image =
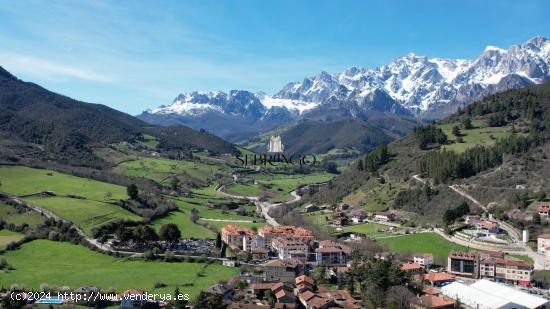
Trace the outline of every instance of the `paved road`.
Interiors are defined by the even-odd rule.
[[[280,225],[275,218],[271,217],[269,213],[271,209],[298,201],[302,198],[295,190],[289,193],[292,197],[293,195],[293,199],[289,201],[278,203],[272,203],[265,201],[259,201],[259,197],[253,196],[243,196],[231,194],[224,191],[226,185],[220,185],[216,190],[216,191],[233,198],[241,199],[250,201],[254,203],[258,209],[260,209],[262,215],[268,224],[272,226],[278,226]],[[233,182],[236,182],[238,179],[238,175],[232,175]]]
[[[503,251],[509,253],[528,255],[534,262],[534,267],[536,270],[540,270],[544,269],[544,256],[534,251],[525,243],[521,241],[521,235],[519,231],[506,222],[494,219],[499,225],[503,229],[512,237],[512,245],[507,248],[497,248],[498,251]],[[440,235],[452,242],[462,245],[482,250],[491,250],[493,246],[489,245],[472,243],[455,237],[451,237],[436,229]],[[458,194],[464,197],[488,213],[487,207],[472,196],[463,190],[457,185],[449,185],[448,187]],[[427,181],[415,174],[412,178],[426,185]]]

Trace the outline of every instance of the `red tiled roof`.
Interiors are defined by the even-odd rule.
[[[251,230],[252,229],[240,227],[233,225],[230,224],[228,225],[223,226],[222,230],[222,234],[239,235],[243,235],[252,236],[256,234]]]
[[[315,235],[311,231],[300,227],[290,226],[267,226],[259,229],[259,233],[262,234],[283,234],[295,236],[308,236],[312,237]]]
[[[408,271],[420,269],[424,268],[420,265],[420,264],[412,262],[409,262],[401,265],[401,270]]]
[[[455,278],[453,275],[441,272],[431,272],[429,273],[424,275],[424,280],[433,282],[448,281],[454,280]]]
[[[270,261],[264,264],[264,267],[289,267],[294,268],[300,265],[303,265],[304,263],[296,259],[288,258],[290,259],[279,259]]]
[[[426,308],[438,308],[446,306],[449,306],[454,304],[454,300],[446,299],[437,296],[431,295],[424,295],[415,300],[417,301],[416,302]]]
[[[549,239],[550,239],[550,234],[546,233],[548,234],[542,234],[538,235],[538,238]]]
[[[493,222],[488,222],[490,221],[481,220],[479,224],[481,227],[482,228],[490,230],[498,227],[497,223]]]
[[[441,291],[437,288],[432,286],[425,286],[422,291],[424,294],[433,295],[439,295]]]
[[[302,283],[306,283],[313,286],[315,285],[315,280],[308,276],[304,275],[301,275],[295,278],[295,283],[298,284]]]
[[[274,283],[252,283],[251,285],[250,283],[250,288],[254,289],[255,290],[267,290],[271,289],[274,285]]]
[[[533,267],[533,263],[525,261],[520,260],[506,259],[497,258],[496,260],[495,258],[495,263],[498,264],[510,266],[521,267],[527,268],[531,268]]]
[[[309,291],[305,291],[299,294],[299,298],[305,302],[306,302],[315,297],[315,294],[313,292]]]

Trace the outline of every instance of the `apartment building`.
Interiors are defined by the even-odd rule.
[[[267,246],[270,246],[273,240],[278,237],[291,238],[302,241],[304,243],[308,243],[314,240],[315,237],[312,231],[303,228],[292,226],[267,226],[259,229],[257,234],[264,238]]]
[[[283,237],[278,237],[273,239],[271,245],[272,249],[276,252],[279,259],[283,259],[292,258],[305,262],[308,260],[309,246],[299,239]]]
[[[475,253],[461,252],[450,252],[448,256],[448,273],[458,276],[468,277],[473,278],[479,278],[479,270],[480,258],[479,254]]]
[[[238,227],[234,225],[225,225],[221,231],[221,237],[222,241],[228,245],[231,249],[236,250],[243,250],[243,239],[246,237],[251,237],[255,235],[251,229],[246,228]]]

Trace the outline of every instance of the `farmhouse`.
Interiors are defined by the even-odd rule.
[[[395,221],[396,219],[396,215],[393,213],[377,213],[379,214],[375,214],[374,219],[375,221],[382,222],[386,222]]]
[[[429,268],[433,263],[433,254],[429,253],[418,253],[413,255],[413,262],[417,263],[421,265],[426,268]]]
[[[424,272],[424,268],[420,264],[412,262],[408,262],[400,265],[401,270],[402,270],[411,274],[420,274]]]

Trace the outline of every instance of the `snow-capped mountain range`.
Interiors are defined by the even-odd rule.
[[[233,90],[228,93],[218,91],[206,93],[193,92],[179,95],[172,104],[148,110],[139,116],[145,120],[158,124],[179,122],[193,126],[197,119],[227,116],[233,120],[238,118],[252,128],[260,127],[269,128],[275,126],[268,122],[275,118],[277,124],[294,121],[300,118],[307,118],[314,115],[326,117],[333,113],[354,118],[368,118],[370,113],[377,112],[435,118],[441,117],[453,112],[457,108],[488,94],[508,89],[523,87],[550,79],[550,39],[538,36],[520,45],[514,45],[506,49],[489,46],[477,57],[471,60],[429,58],[411,53],[396,59],[390,64],[375,68],[364,68],[352,67],[340,73],[330,74],[324,71],[315,76],[305,78],[300,82],[290,82],[273,96],[240,90]]]

